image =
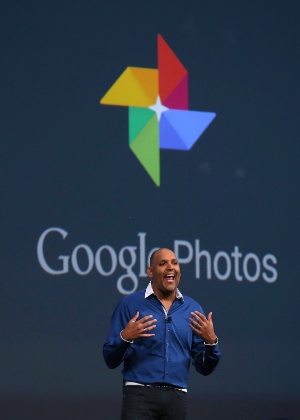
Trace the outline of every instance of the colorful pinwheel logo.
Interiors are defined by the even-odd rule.
[[[158,69],[127,67],[126,69],[107,92],[100,101],[101,104],[108,105],[125,106],[129,107],[129,146],[157,186],[160,186],[160,149],[189,150],[195,143],[216,116],[213,112],[188,111],[188,72],[161,36],[158,34]]]

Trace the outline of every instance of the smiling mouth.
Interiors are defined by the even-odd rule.
[[[175,275],[173,274],[167,274],[169,275],[165,275],[164,278],[166,281],[172,283],[175,279]]]

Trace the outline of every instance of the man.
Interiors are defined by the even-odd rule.
[[[178,289],[180,278],[180,267],[174,252],[165,248],[156,251],[151,255],[150,264],[147,271],[151,281],[146,290],[137,291],[121,300],[114,312],[108,337],[103,349],[104,360],[109,368],[115,368],[124,362],[123,373],[124,384],[123,393],[122,420],[152,420],[157,419],[184,420],[186,415],[187,389],[187,380],[190,362],[194,365],[197,372],[206,375],[210,374],[218,364],[221,354],[218,347],[218,339],[215,335],[211,311],[206,318],[200,305],[194,300],[187,296],[183,296]]]

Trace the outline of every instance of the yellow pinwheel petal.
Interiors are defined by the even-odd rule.
[[[125,71],[121,75],[107,92],[100,101],[101,104],[123,106],[146,107],[153,105],[156,101],[158,94],[158,69],[152,69],[132,67],[127,67]]]

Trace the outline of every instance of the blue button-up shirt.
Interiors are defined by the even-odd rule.
[[[115,368],[124,362],[124,366],[122,371],[124,380],[129,381],[148,384],[155,383],[168,383],[183,388],[187,388],[188,373],[191,361],[199,373],[206,375],[210,374],[218,364],[221,354],[217,345],[206,345],[200,337],[191,330],[189,320],[192,311],[198,311],[204,313],[200,305],[190,297],[184,296],[177,289],[177,296],[167,314],[160,301],[154,293],[150,282],[146,290],[136,292],[123,298],[117,306],[114,312],[108,337],[103,347],[103,353],[106,364],[110,368]],[[138,310],[140,314],[139,319],[148,315],[153,315],[153,319],[157,320],[155,329],[150,332],[156,334],[152,337],[135,339],[132,343],[126,341],[121,338],[120,333],[135,315]]]

